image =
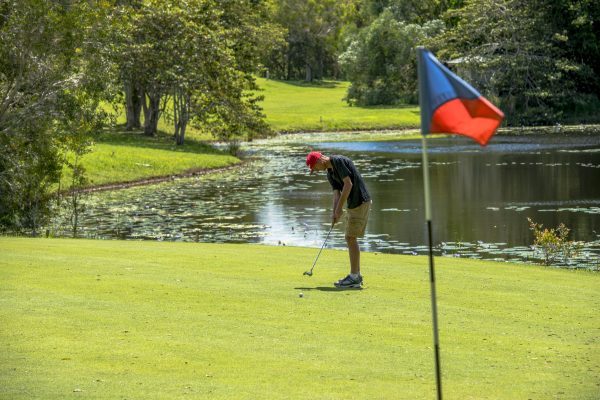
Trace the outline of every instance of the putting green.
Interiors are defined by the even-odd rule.
[[[0,398],[5,399],[137,399],[213,398],[218,399],[418,399],[435,397],[428,271],[426,258],[363,253],[363,269],[367,290],[337,291],[330,284],[347,271],[347,253],[324,249],[311,278],[301,275],[311,266],[318,249],[240,245],[8,238],[0,238]],[[441,355],[445,398],[469,399],[598,399],[600,371],[600,274],[448,258],[437,258]]]

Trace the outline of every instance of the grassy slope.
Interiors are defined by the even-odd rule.
[[[210,146],[189,140],[182,146],[176,146],[168,136],[146,137],[137,133],[128,133],[115,131],[99,135],[90,153],[86,154],[82,161],[91,185],[98,185],[117,182],[125,182],[148,178],[182,173],[190,170],[223,167],[238,163],[240,159],[216,150]],[[70,184],[70,169],[64,169],[63,187]]]
[[[330,282],[345,272],[346,252],[324,250],[312,278],[300,275],[311,266],[317,249],[240,245],[0,238],[0,399],[131,398],[164,399],[189,397],[223,399],[277,398],[296,399],[417,399],[434,397],[429,292],[426,258],[364,253],[363,261],[367,290],[358,291],[330,291]],[[600,311],[599,274],[444,258],[437,259],[441,349],[445,397],[457,399],[596,399],[599,392],[600,358],[598,315]]]
[[[267,121],[275,131],[304,131],[373,129],[419,127],[419,110],[417,106],[395,107],[350,107],[343,99],[349,86],[349,82],[326,81],[320,84],[307,84],[300,82],[290,82],[269,80],[258,78],[257,82],[263,91],[259,93],[265,96],[265,101],[261,104],[267,117]]]

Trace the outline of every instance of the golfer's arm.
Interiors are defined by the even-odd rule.
[[[344,185],[337,202],[335,210],[339,213],[341,213],[343,209],[343,207],[346,202],[348,198],[353,185],[351,181],[350,177],[345,177],[343,181],[344,181]]]
[[[332,206],[333,214],[334,216],[337,208],[337,206],[341,196],[341,192],[338,190],[334,190],[333,203],[333,208]]]

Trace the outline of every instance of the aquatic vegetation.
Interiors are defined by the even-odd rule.
[[[91,194],[84,199],[86,207],[80,222],[80,236],[93,238],[224,243],[259,243],[275,245],[319,247],[329,226],[331,201],[331,190],[324,176],[309,175],[304,164],[305,154],[314,148],[333,154],[349,154],[354,160],[366,179],[374,199],[367,234],[360,243],[366,251],[416,255],[426,255],[429,249],[424,244],[423,199],[419,141],[298,143],[288,138],[242,144],[241,150],[247,161],[232,170],[140,187]],[[432,192],[436,200],[434,212],[434,241],[441,244],[434,249],[436,255],[540,263],[540,251],[531,247],[531,233],[525,221],[526,216],[550,226],[558,224],[558,219],[573,228],[571,235],[584,245],[567,260],[555,259],[552,265],[569,268],[598,269],[600,257],[600,205],[596,200],[600,195],[597,185],[593,185],[596,171],[577,164],[600,164],[599,152],[564,152],[556,149],[592,149],[600,147],[597,139],[536,137],[512,137],[498,137],[484,150],[452,138],[431,140]],[[331,235],[326,247],[342,249],[346,246],[343,226],[337,226]],[[68,230],[60,231],[58,217],[50,229],[52,236],[69,236]],[[512,152],[522,146],[528,150]]]
[[[561,222],[557,228],[544,228],[542,224],[534,222],[531,218],[527,218],[530,228],[534,236],[534,247],[543,257],[543,261],[545,265],[551,265],[560,259],[564,263],[568,264],[571,259],[579,254],[584,243],[568,240],[570,229]]]

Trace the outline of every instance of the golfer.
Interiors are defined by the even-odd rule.
[[[333,203],[332,226],[339,222],[344,212],[343,207],[347,202],[346,225],[345,239],[347,243],[350,261],[350,274],[344,278],[333,284],[338,288],[360,288],[363,283],[360,267],[360,250],[357,238],[364,236],[371,203],[371,198],[363,179],[351,159],[345,156],[337,155],[326,156],[318,152],[311,152],[307,155],[306,163],[312,173],[316,171],[327,171],[327,178],[333,189]]]

